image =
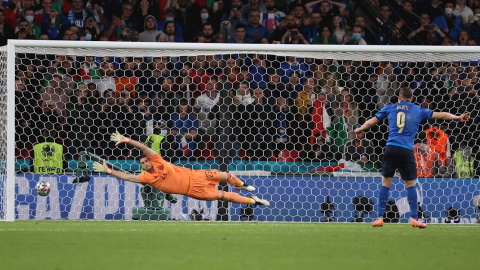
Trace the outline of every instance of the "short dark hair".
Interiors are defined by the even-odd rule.
[[[145,154],[141,154],[138,158],[139,162],[142,158],[147,158],[149,157]]]
[[[411,88],[407,87],[404,87],[400,89],[399,96],[403,97],[401,98],[404,99],[411,99],[413,96],[413,92]]]

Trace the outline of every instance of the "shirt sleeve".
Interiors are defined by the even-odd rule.
[[[380,111],[375,114],[375,117],[381,121],[385,119],[388,115],[389,110],[390,106],[388,105],[387,105],[383,107]]]
[[[422,108],[421,115],[422,113],[422,119],[432,119],[433,113],[434,112],[428,109]]]
[[[147,183],[147,181],[148,177],[144,174],[146,173],[141,173],[143,174],[139,174],[138,177],[140,183]]]

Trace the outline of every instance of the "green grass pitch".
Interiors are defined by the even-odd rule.
[[[425,230],[413,228],[406,224],[387,224],[382,228],[372,228],[368,223],[333,223],[329,224],[321,223],[182,222],[86,221],[17,221],[12,223],[0,222],[0,269],[133,269],[267,269],[288,269],[292,270],[311,269],[477,269],[479,260],[478,255],[480,240],[480,225],[431,225]]]

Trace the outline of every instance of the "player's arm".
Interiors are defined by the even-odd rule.
[[[139,178],[137,175],[129,174],[119,171],[114,170],[108,167],[105,160],[103,160],[103,164],[98,162],[94,162],[93,165],[93,169],[95,172],[106,173],[118,178],[122,179],[122,180],[131,182],[138,183],[140,182]]]
[[[126,143],[138,149],[142,150],[143,154],[147,155],[148,156],[152,156],[156,154],[156,152],[145,145],[144,144],[137,141],[131,139],[122,135],[117,131],[111,135],[111,141],[112,141],[116,142],[116,146],[117,146],[123,143]]]
[[[373,117],[368,120],[360,127],[354,130],[355,133],[358,133],[369,129],[375,125],[379,122],[379,119],[377,117]]]
[[[459,116],[457,116],[447,112],[433,112],[432,117],[432,118],[437,119],[452,120],[456,120],[462,122],[466,122],[468,121],[470,117],[470,113],[468,112],[463,114]]]

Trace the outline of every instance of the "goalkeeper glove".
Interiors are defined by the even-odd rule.
[[[115,146],[117,146],[123,143],[128,143],[130,140],[131,139],[122,135],[117,131],[113,133],[112,133],[111,137],[111,141],[112,141],[116,142]]]
[[[108,167],[105,160],[103,160],[103,164],[102,164],[98,162],[94,162],[93,165],[93,170],[96,172],[111,174],[112,173],[112,169],[108,168]]]

